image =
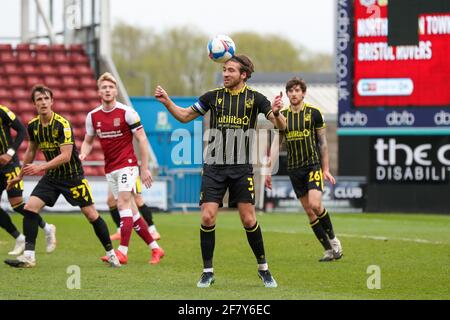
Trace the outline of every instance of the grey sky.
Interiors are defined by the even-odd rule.
[[[232,32],[245,30],[282,35],[297,44],[302,44],[311,50],[332,53],[334,49],[334,30],[335,8],[334,0],[320,0],[316,1],[306,0],[228,0],[223,2],[207,0],[176,0],[154,1],[132,0],[112,0],[112,15],[114,20],[122,20],[128,23],[151,27],[157,31],[174,26],[183,26],[190,25],[195,26],[204,33],[212,36],[216,34],[228,34]]]
[[[120,20],[130,24],[151,28],[157,32],[174,26],[192,26],[210,36],[218,34],[227,34],[238,31],[253,31],[280,35],[290,40],[296,45],[305,45],[309,50],[333,53],[334,45],[335,0],[229,0],[221,2],[208,0],[162,0],[158,1],[146,0],[111,0],[111,5],[113,24]],[[19,36],[19,10],[20,0],[9,1],[1,0],[2,22],[3,26],[0,31],[0,36]],[[63,0],[57,0],[54,4],[61,5]]]

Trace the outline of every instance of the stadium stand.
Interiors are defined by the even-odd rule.
[[[30,101],[30,89],[37,84],[44,84],[53,89],[55,101],[54,111],[67,118],[73,125],[75,139],[79,148],[85,133],[85,117],[88,112],[99,104],[97,97],[97,91],[94,71],[89,64],[89,59],[82,45],[74,44],[67,46],[60,44],[47,45],[43,44],[19,44],[14,48],[9,44],[0,44],[0,104],[4,105],[11,109],[22,121],[25,125],[36,115],[34,107]],[[87,175],[103,176],[104,172],[102,167],[103,157],[99,144],[97,142],[88,160],[90,165],[85,166]],[[24,142],[19,150],[19,156],[21,160],[28,144]],[[43,156],[39,152],[37,160],[43,160]]]

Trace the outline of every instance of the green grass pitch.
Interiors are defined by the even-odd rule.
[[[360,299],[450,299],[450,216],[436,215],[366,214],[332,214],[333,224],[344,248],[344,257],[339,261],[321,264],[317,260],[322,256],[322,249],[309,227],[306,216],[302,214],[257,214],[262,227],[269,267],[279,286],[275,289],[264,288],[257,275],[255,259],[248,244],[237,213],[220,212],[218,218],[216,232],[216,247],[214,259],[216,282],[210,289],[200,289],[195,286],[202,270],[201,254],[199,243],[199,213],[185,214],[155,214],[155,221],[162,237],[159,242],[167,254],[159,265],[153,266],[148,264],[149,250],[135,233],[132,237],[129,255],[129,264],[118,269],[113,269],[102,263],[99,258],[104,252],[91,227],[81,214],[44,214],[47,221],[57,226],[58,247],[54,253],[46,255],[43,233],[40,229],[37,245],[37,266],[32,269],[14,269],[2,263],[0,267],[0,300],[11,299],[92,299],[205,300],[247,300]],[[68,266],[79,266],[81,273],[80,281],[81,289],[68,289],[67,282],[71,274],[67,273]],[[12,249],[14,242],[4,230],[0,230],[0,258],[7,259],[7,252]],[[379,266],[381,289],[367,289],[368,278],[374,275],[367,272],[369,266]],[[109,214],[103,214],[112,232],[114,229]],[[21,227],[21,217],[14,214],[13,221]]]

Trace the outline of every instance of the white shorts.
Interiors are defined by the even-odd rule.
[[[116,200],[118,199],[119,192],[136,192],[136,183],[139,178],[139,168],[136,166],[132,167],[128,167],[116,170],[110,173],[106,174],[107,181],[113,195]]]

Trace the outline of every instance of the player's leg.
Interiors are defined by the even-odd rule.
[[[267,262],[265,253],[263,237],[261,228],[256,218],[255,207],[253,203],[238,203],[238,208],[241,220],[246,232],[248,242],[255,256],[258,266],[258,274],[261,279],[266,287],[274,288],[277,287],[277,283],[270,273]]]
[[[46,244],[46,252],[49,253],[53,252],[56,248],[56,226],[52,224],[46,223],[40,214],[38,217],[38,224],[40,228],[44,230],[45,234]],[[14,188],[8,191],[8,199],[12,208],[17,212],[23,216],[24,216],[25,204],[22,197],[22,191],[20,191],[20,195],[14,193]]]
[[[151,208],[146,205],[141,193],[141,186],[140,179],[137,179],[136,186],[136,191],[134,194],[134,199],[140,213],[148,225],[149,227],[149,231],[151,234],[154,240],[158,240],[160,239],[160,235],[156,228],[156,227],[153,220],[153,216]]]
[[[23,251],[25,247],[25,236],[22,234],[20,232],[13,223],[9,214],[0,208],[0,227],[4,229],[16,240],[15,246],[13,250],[7,254],[14,255],[20,255]],[[0,198],[6,188],[8,179],[11,175],[0,173]]]
[[[219,207],[223,206],[223,198],[226,192],[228,186],[226,173],[213,167],[206,165],[204,165],[202,173],[202,180],[200,194],[201,221],[200,232],[200,242],[203,264],[203,272],[196,286],[202,288],[210,287],[215,281],[213,266],[213,260],[215,245],[215,236],[216,218]]]
[[[117,207],[117,203],[112,192],[111,192],[110,188],[108,188],[108,192],[107,203],[111,217],[115,224],[116,224],[117,230],[112,236],[111,234],[111,240],[120,240],[120,215]]]
[[[197,287],[203,288],[208,287],[215,282],[213,264],[213,258],[215,246],[215,231],[216,219],[219,206],[219,203],[215,202],[206,202],[201,204],[201,217],[200,238],[200,242],[203,264],[203,271],[199,281],[198,280]]]
[[[120,267],[120,262],[115,253],[113,247],[106,222],[102,218],[97,211],[93,204],[79,208],[91,224],[97,237],[103,246],[106,252],[106,259],[101,259],[109,262],[112,267]]]
[[[2,228],[15,239],[15,245],[12,251],[8,252],[9,255],[20,255],[23,251],[25,248],[25,236],[19,232],[19,231],[13,223],[8,213],[4,211],[4,210],[0,208],[0,227]]]
[[[131,200],[131,207],[133,214],[133,226],[135,231],[141,238],[149,247],[151,251],[151,258],[149,262],[151,264],[159,264],[160,260],[165,254],[164,249],[160,248],[156,240],[152,236],[149,231],[149,228],[145,220],[141,216],[136,205],[134,197]]]
[[[38,234],[39,224],[39,213],[45,205],[44,201],[33,194],[39,186],[38,184],[28,202],[25,206],[24,211],[23,228],[26,240],[24,253],[15,260],[5,260],[5,263],[13,267],[20,268],[28,268],[36,266],[35,246],[36,240]]]

